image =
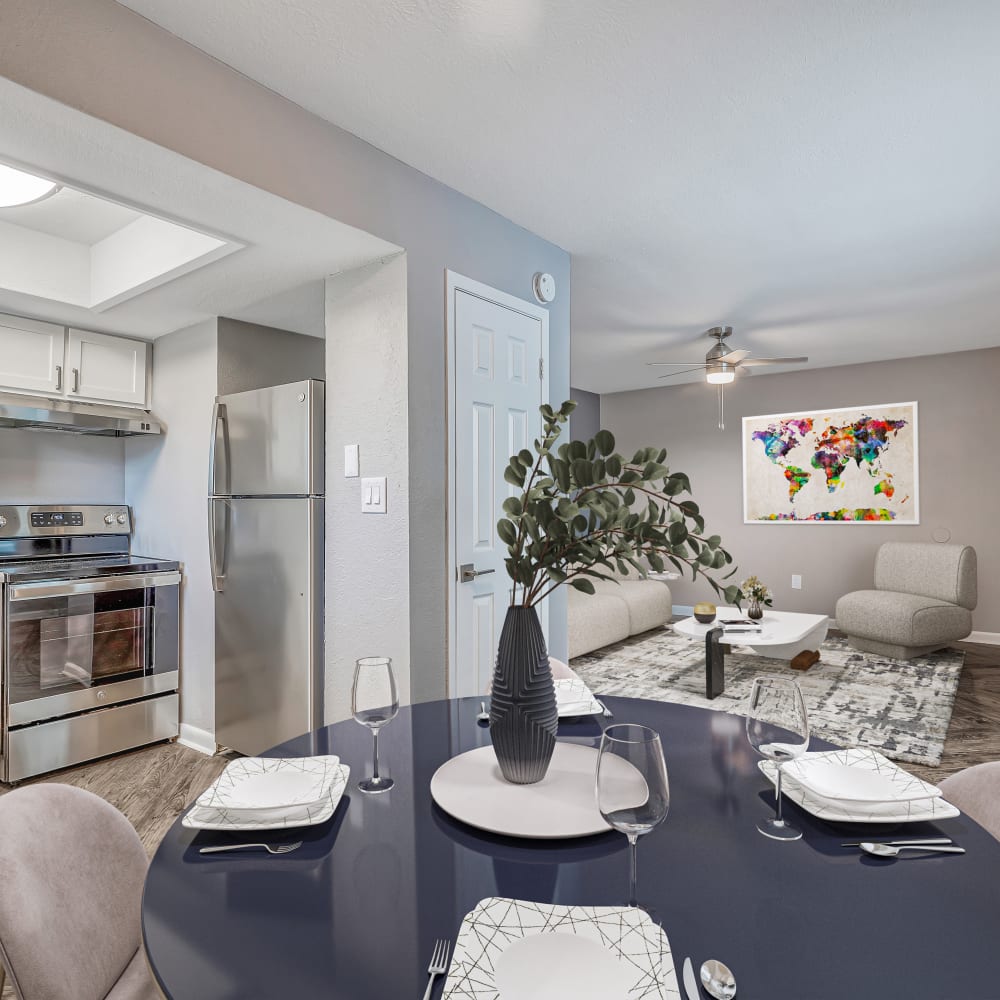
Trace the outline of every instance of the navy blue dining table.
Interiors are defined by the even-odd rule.
[[[151,861],[141,910],[147,959],[169,1000],[405,1000],[422,997],[435,938],[455,938],[463,918],[483,897],[500,896],[571,905],[623,905],[628,897],[629,859],[625,837],[612,832],[578,840],[528,841],[483,833],[452,819],[433,803],[428,786],[437,766],[454,755],[489,742],[488,729],[476,723],[478,698],[420,704],[401,711],[379,736],[383,770],[396,780],[393,790],[373,797],[357,791],[356,781],[371,773],[371,734],[352,720],[332,725],[272,749],[271,756],[338,754],[351,768],[351,783],[332,820],[315,827],[265,835],[272,842],[304,840],[302,848],[285,856],[250,853],[201,856],[198,847],[262,837],[186,830],[176,821]],[[879,830],[879,834],[950,836],[967,849],[967,854],[873,859],[840,844],[858,838],[859,827],[833,827],[787,802],[786,816],[805,831],[800,842],[776,842],[759,835],[754,824],[773,811],[774,790],[759,771],[739,716],[640,699],[605,698],[617,722],[642,722],[661,733],[671,789],[670,816],[639,843],[638,898],[662,922],[679,975],[682,959],[726,961],[738,979],[738,1000],[993,1000],[1000,995],[1000,844],[967,817]],[[605,719],[562,723],[559,738],[597,745]]]

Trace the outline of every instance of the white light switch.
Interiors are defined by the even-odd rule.
[[[345,478],[353,478],[359,476],[359,446],[358,444],[344,446],[345,462],[344,474]]]
[[[387,481],[386,477],[362,478],[362,512],[387,514]]]
[[[802,588],[802,579],[801,575],[792,575],[791,581],[791,585],[792,589],[801,590]]]

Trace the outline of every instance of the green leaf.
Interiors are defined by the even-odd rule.
[[[526,469],[534,467],[535,459],[530,450],[524,449],[519,452],[517,457]]]
[[[580,591],[589,595],[595,594],[596,590],[592,582],[584,577],[580,577],[570,581],[572,587]]]
[[[597,449],[601,456],[609,456],[614,452],[615,446],[615,439],[612,432],[602,429],[597,432],[593,439]]]
[[[672,545],[677,545],[682,543],[688,538],[688,530],[683,522],[672,522],[667,530],[667,535]]]
[[[507,515],[517,516],[522,513],[522,503],[520,497],[509,497],[502,503],[502,508]]]
[[[502,519],[497,522],[497,533],[499,538],[507,545],[515,545],[517,533],[513,523],[510,520]]]
[[[523,488],[525,480],[525,474],[515,469],[513,465],[509,465],[505,470],[504,475],[504,480],[513,485]]]
[[[608,476],[616,478],[620,476],[622,471],[622,458],[618,455],[611,455],[606,459],[605,466],[606,472]]]

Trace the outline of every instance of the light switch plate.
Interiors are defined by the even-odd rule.
[[[345,463],[344,474],[345,478],[354,478],[359,476],[359,445],[354,444],[345,446]]]
[[[366,477],[361,480],[362,513],[378,513],[383,514],[387,513],[387,477]]]
[[[792,575],[791,580],[791,585],[792,589],[798,590],[802,589],[802,575]]]

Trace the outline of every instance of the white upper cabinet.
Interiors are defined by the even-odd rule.
[[[0,314],[0,387],[48,395],[63,395],[66,384],[64,368],[65,328],[57,325]]]
[[[113,336],[70,328],[68,332],[66,351],[66,390],[67,397],[145,406],[147,392],[147,343]]]

